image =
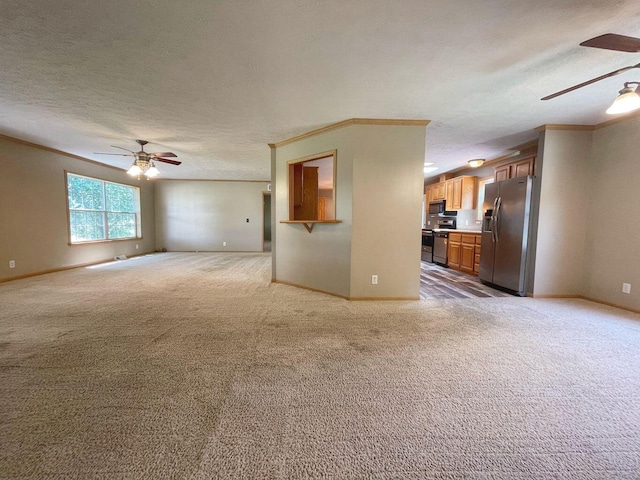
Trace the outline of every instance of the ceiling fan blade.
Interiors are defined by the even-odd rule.
[[[157,152],[155,153],[149,153],[148,155],[152,157],[166,157],[175,158],[178,156],[177,155],[171,152]]]
[[[110,153],[94,152],[94,154],[103,155],[107,155],[124,156],[135,156],[132,154],[122,154]]]
[[[549,100],[570,92],[591,84],[607,78],[612,77],[625,72],[632,69],[636,68],[640,68],[640,63],[635,65],[622,68],[584,82],[565,89],[544,97],[540,100]]]
[[[157,161],[175,165],[180,165],[182,162],[174,160],[166,159],[164,158],[154,157],[154,161]]]
[[[110,147],[121,149],[127,151],[131,153],[135,153],[135,152],[125,148],[117,146],[113,146],[113,145]]]
[[[580,43],[581,46],[591,47],[633,53],[640,52],[640,38],[625,36],[616,34],[608,33],[593,38]]]

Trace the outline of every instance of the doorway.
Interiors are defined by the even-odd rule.
[[[263,192],[263,245],[262,252],[271,252],[271,192]]]

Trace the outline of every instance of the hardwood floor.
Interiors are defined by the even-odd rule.
[[[498,297],[509,296],[509,294],[485,285],[476,277],[431,263],[421,262],[421,278],[420,295],[421,299],[450,298],[467,298],[490,297]]]

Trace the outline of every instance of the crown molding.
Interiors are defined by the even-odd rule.
[[[352,118],[323,127],[280,142],[267,144],[271,148],[278,148],[307,138],[318,135],[341,128],[353,125],[372,125],[395,126],[425,126],[429,124],[431,120],[382,119],[356,118]]]
[[[592,131],[596,129],[596,126],[592,125],[563,124],[545,124],[535,128],[536,132],[542,132],[548,130],[561,130],[584,131]]]
[[[104,167],[120,171],[126,172],[128,170],[121,168],[106,164],[92,160],[73,154],[49,147],[1,134],[0,135],[0,139],[6,140],[15,143],[27,146],[52,153],[64,156]]]

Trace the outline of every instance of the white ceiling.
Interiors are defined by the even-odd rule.
[[[83,0],[0,0],[0,133],[125,168],[131,163],[129,158],[101,156],[93,152],[119,152],[110,144],[137,150],[134,138],[149,140],[148,151],[174,151],[183,162],[182,166],[160,165],[162,177],[261,180],[270,178],[269,142],[277,142],[347,118],[431,119],[426,138],[426,161],[435,162],[439,173],[461,166],[469,159],[497,157],[509,148],[535,138],[534,128],[545,123],[593,124],[608,120],[603,113],[625,81],[640,81],[640,70],[634,70],[550,101],[542,102],[540,97],[618,68],[640,62],[640,55],[579,47],[581,41],[608,32],[640,37],[640,11],[637,0],[483,0],[469,3],[446,0],[146,0],[87,1]]]

